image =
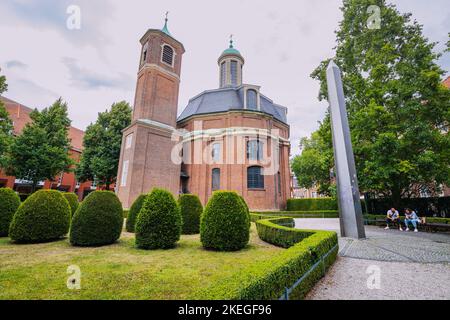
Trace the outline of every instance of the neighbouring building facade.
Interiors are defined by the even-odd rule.
[[[73,172],[62,173],[51,181],[48,180],[39,182],[38,189],[55,189],[66,192],[73,192],[77,194],[80,200],[90,192],[96,189],[96,186],[90,182],[78,183]],[[33,110],[32,109],[12,100],[2,96],[0,96],[0,101],[3,103],[13,122],[14,131],[14,135],[19,135],[27,123],[31,122],[30,114]],[[5,173],[0,170],[0,187],[7,187],[11,188],[20,194],[28,195],[31,191],[31,185],[29,181],[20,180],[10,176],[6,176]],[[72,127],[69,128],[69,137],[71,140],[71,148],[69,152],[71,157],[77,162],[79,161],[83,147],[82,143],[84,134],[82,130]]]
[[[141,39],[142,50],[140,59],[132,124],[124,130],[117,182],[117,193],[125,208],[129,208],[133,202],[140,194],[149,192],[154,187],[165,188],[174,194],[187,193],[197,194],[204,205],[215,190],[234,190],[244,197],[251,209],[264,210],[285,209],[287,199],[291,197],[291,179],[289,163],[290,149],[290,128],[287,122],[287,108],[276,104],[261,93],[259,85],[243,84],[243,69],[245,61],[239,51],[235,49],[231,39],[229,47],[219,56],[219,88],[205,91],[192,98],[177,119],[177,111],[182,57],[185,51],[184,46],[169,33],[166,23],[163,29],[149,29]]]

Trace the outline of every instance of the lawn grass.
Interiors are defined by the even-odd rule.
[[[175,249],[146,251],[135,248],[133,234],[124,232],[116,244],[95,248],[85,248],[71,247],[67,239],[50,243],[26,245],[12,244],[8,238],[0,238],[0,299],[161,299],[189,299],[197,291],[223,278],[231,276],[251,264],[268,259],[280,253],[283,249],[267,244],[259,239],[254,224],[252,224],[250,244],[243,250],[238,252],[218,252],[203,250],[198,235],[183,236]],[[78,265],[81,270],[81,290],[69,290],[66,285],[68,276],[66,268],[70,265]]]

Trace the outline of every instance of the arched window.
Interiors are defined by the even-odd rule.
[[[212,191],[215,191],[220,189],[220,169],[218,168],[216,168],[212,170]]]
[[[234,86],[236,86],[238,82],[237,76],[238,77],[237,73],[238,69],[238,65],[237,61],[233,60],[231,62],[231,69],[230,67],[231,73],[231,84]]]
[[[169,45],[165,45],[163,46],[162,61],[170,65],[171,66],[173,66],[174,51],[173,50]]]
[[[264,187],[264,177],[262,173],[263,168],[258,166],[252,166],[254,167],[249,167],[247,170],[247,185],[248,189],[263,189]]]
[[[146,61],[148,53],[148,43],[146,43],[143,48],[142,55],[141,65],[142,63],[143,65]]]
[[[226,83],[226,62],[222,62],[221,65],[221,87],[224,87]]]
[[[248,90],[247,91],[247,109],[253,110],[257,110],[257,94],[256,90],[250,89]]]
[[[251,140],[247,141],[247,159],[252,160],[262,160],[263,158],[263,150],[264,144],[262,141],[256,140]]]

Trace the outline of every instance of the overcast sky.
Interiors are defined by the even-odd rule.
[[[244,83],[262,85],[261,92],[277,103],[289,107],[288,120],[291,126],[292,154],[298,153],[298,140],[316,129],[326,110],[326,102],[317,101],[318,83],[308,77],[321,60],[332,56],[335,43],[335,31],[341,18],[341,0],[284,0],[274,1],[240,0],[235,1],[195,0],[164,1],[142,0],[1,0],[0,5],[0,66],[9,83],[9,89],[5,96],[31,107],[41,109],[49,105],[60,96],[69,103],[69,113],[73,126],[83,129],[96,119],[98,112],[106,110],[113,102],[124,100],[133,103],[137,69],[140,52],[139,40],[148,28],[162,28],[164,21],[164,12],[169,11],[169,30],[186,48],[182,68],[182,76],[178,113],[182,111],[190,98],[205,90],[219,87],[217,58],[228,45],[229,34],[234,34],[235,45],[246,59],[244,70]],[[391,0],[401,12],[410,12],[424,27],[424,33],[430,40],[441,43],[436,49],[442,50],[450,32],[450,8],[448,0]],[[67,9],[71,5],[78,5],[81,10],[81,30],[70,30],[66,27]],[[450,70],[450,54],[446,54],[438,61],[445,71]]]

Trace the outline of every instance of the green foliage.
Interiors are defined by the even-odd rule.
[[[278,218],[258,220],[256,223],[258,234],[261,240],[283,248],[289,248],[306,238],[314,234],[314,232],[295,229],[291,227],[282,226],[289,223],[294,223],[292,218],[284,217],[278,217]]]
[[[245,206],[242,202],[237,193],[226,191],[216,191],[208,202],[201,219],[200,230],[201,241],[204,247],[208,249],[213,249],[221,251],[236,251],[245,247],[249,240],[250,216]]]
[[[69,230],[71,210],[68,202],[59,191],[53,190],[39,190],[26,199],[20,206],[14,215],[9,230],[9,237],[14,241],[21,243],[36,243],[59,239],[67,234]]]
[[[122,138],[122,131],[130,125],[132,109],[127,102],[123,101],[118,103],[113,104],[110,111],[99,113],[96,123],[89,125],[85,133],[83,143],[84,148],[82,156],[76,170],[78,181],[97,180],[99,184],[105,185],[108,190],[111,184],[115,182],[118,169]]]
[[[70,243],[75,246],[100,246],[114,243],[119,239],[123,225],[123,211],[122,206],[118,198],[113,192],[107,191],[96,191],[89,194],[80,205],[72,219],[72,226],[70,232]]]
[[[332,186],[330,178],[330,164],[333,160],[333,153],[329,143],[323,140],[319,132],[314,132],[310,139],[306,138],[301,138],[300,147],[303,153],[299,156],[295,156],[292,161],[291,166],[294,173],[300,186],[308,189],[318,185],[318,193],[330,196],[333,196]],[[331,139],[331,135],[327,138]]]
[[[355,0],[343,2],[342,10],[344,17],[337,32],[337,45],[334,60],[341,69],[360,189],[364,191],[390,198],[394,204],[398,203],[400,198],[415,196],[422,188],[432,193],[438,192],[441,185],[450,184],[450,135],[444,129],[450,121],[450,91],[441,84],[441,79],[445,72],[435,63],[440,55],[434,52],[435,45],[422,35],[422,25],[411,19],[411,14],[400,14],[394,5],[387,4],[384,0]],[[333,166],[330,118],[328,113],[319,129],[310,140],[317,142],[304,150],[306,158],[297,160],[295,172],[304,187],[317,182],[326,190],[329,178],[329,171]],[[329,59],[323,61],[311,76],[321,82],[319,99],[327,99],[326,69]],[[382,28],[373,30],[366,26],[370,14],[366,11],[369,5],[377,4],[381,8]]]
[[[20,204],[20,199],[16,193],[12,189],[8,188],[0,188],[0,237],[4,237],[8,235],[10,224],[14,214],[18,208]]]
[[[27,124],[21,134],[15,138],[11,146],[8,159],[7,174],[17,178],[32,181],[33,189],[34,190],[38,182],[44,180],[53,180],[53,178],[62,172],[68,172],[73,162],[69,156],[70,144],[68,133],[71,121],[69,120],[67,110],[67,105],[60,98],[51,106],[41,111],[35,110],[30,114],[32,122]]]
[[[303,199],[287,199],[287,211],[316,211],[333,210],[337,210],[338,208],[337,200],[332,198],[307,198]]]
[[[146,198],[137,219],[135,227],[136,237],[136,244],[138,248],[145,249],[166,249],[173,248],[180,238],[182,223],[182,218],[179,206],[171,193],[165,190],[155,188]]]
[[[5,168],[7,164],[7,156],[11,144],[13,139],[13,124],[10,118],[9,114],[1,101],[0,102],[0,168]],[[0,76],[0,96],[7,90],[7,85],[5,76]]]
[[[203,207],[198,196],[189,194],[181,194],[178,201],[180,208],[183,221],[182,234],[198,234],[200,231],[200,219],[203,212]]]
[[[127,232],[131,232],[134,233],[135,231],[135,226],[138,215],[142,207],[144,202],[147,195],[148,194],[142,194],[134,201],[129,211],[129,212],[126,223],[126,228]]]
[[[124,219],[128,219],[129,214],[129,210],[124,209],[123,212],[123,217]]]
[[[288,211],[266,212],[255,212],[251,213],[251,221],[254,222],[261,219],[265,219],[281,217],[300,218],[339,218],[339,212],[336,210],[324,210],[320,211]]]
[[[67,192],[66,192],[62,194],[67,200],[71,208],[71,217],[73,217],[74,213],[75,213],[79,205],[78,197],[75,193]]]
[[[269,260],[257,263],[226,279],[222,279],[213,285],[198,292],[196,298],[201,299],[246,300],[275,300],[281,297],[286,288],[290,288],[299,278],[306,274],[319,259],[331,250],[333,251],[319,266],[307,275],[300,285],[296,287],[290,295],[290,299],[302,299],[323,275],[323,270],[327,268],[334,263],[338,252],[338,248],[332,249],[338,244],[336,232],[301,230],[289,228],[278,225],[287,222],[286,218],[278,218],[274,220],[262,220],[257,222],[258,235],[265,240],[280,246],[290,248]]]

